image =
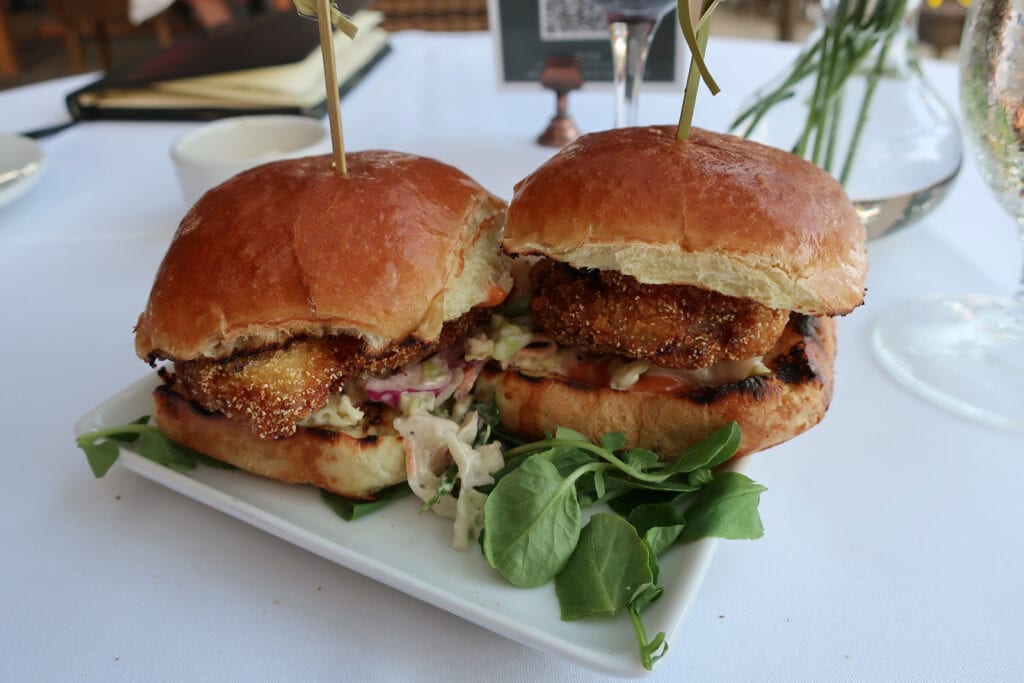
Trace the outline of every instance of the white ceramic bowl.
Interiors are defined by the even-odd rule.
[[[244,170],[274,160],[328,153],[331,147],[329,131],[321,121],[301,116],[277,115],[260,115],[229,118],[201,125],[181,135],[172,145],[171,153],[186,204],[191,206],[208,190]]]

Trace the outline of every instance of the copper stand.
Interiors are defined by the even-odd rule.
[[[578,58],[570,56],[548,56],[545,60],[545,65],[540,77],[540,82],[545,87],[556,92],[556,112],[545,131],[536,139],[539,144],[552,147],[563,147],[580,135],[579,131],[574,121],[567,113],[567,98],[570,91],[578,89],[584,85]]]

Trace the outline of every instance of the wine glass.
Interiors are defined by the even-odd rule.
[[[654,35],[661,21],[676,4],[675,0],[588,0],[603,10],[609,26],[613,64],[613,84],[615,97],[614,127],[634,126],[637,121],[638,93],[643,80],[650,46]]]
[[[1012,300],[980,296],[908,302],[885,314],[875,326],[873,343],[880,360],[903,384],[949,409],[982,422],[1024,431],[1024,278]],[[960,50],[960,100],[968,140],[978,161],[979,171],[1003,207],[1015,218],[1024,243],[1024,0],[974,0],[969,8]]]

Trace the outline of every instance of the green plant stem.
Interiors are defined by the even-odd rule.
[[[152,431],[153,427],[147,424],[140,424],[132,423],[101,430],[90,431],[77,437],[75,442],[79,445],[95,443],[97,441],[104,438],[108,438],[112,435],[131,433],[141,436]]]
[[[847,152],[843,167],[839,177],[840,183],[844,184],[849,180],[858,147],[868,118],[871,105],[885,67],[885,61],[895,36],[895,32],[890,32],[887,36],[879,53],[878,60],[875,67],[870,73],[867,80],[866,90],[859,110],[856,125]]]
[[[906,10],[906,0],[875,1],[861,0],[838,0],[833,17],[824,25],[819,38],[798,57],[786,78],[736,117],[731,126],[731,130],[741,130],[744,136],[750,136],[772,108],[796,95],[796,87],[807,78],[814,78],[813,86],[808,97],[806,118],[791,151],[830,171],[839,161],[840,125],[844,109],[844,88],[848,81],[862,66],[865,60],[877,49],[877,63],[868,74],[864,99],[859,104],[857,117],[839,178],[844,184],[848,180],[856,158],[856,150],[862,139],[870,107],[874,99],[888,53]]]
[[[828,118],[830,124],[827,138],[828,142],[826,149],[823,168],[827,169],[831,169],[833,163],[839,135],[839,126],[842,114],[843,92],[841,89],[833,99],[829,109]]]
[[[732,122],[730,129],[735,130],[745,121],[750,120],[742,135],[746,137],[750,135],[763,118],[775,105],[795,96],[794,87],[815,71],[814,59],[824,46],[820,37],[809,49],[798,57],[793,69],[783,83],[742,112]]]
[[[651,483],[660,483],[668,479],[667,475],[643,473],[627,464],[606,449],[588,442],[564,439],[546,439],[541,441],[534,442],[510,449],[504,455],[507,460],[525,453],[541,451],[561,446],[576,448],[592,453],[609,463],[628,475],[638,480]]]
[[[668,649],[668,645],[665,639],[665,634],[660,632],[654,641],[648,641],[646,630],[640,618],[638,610],[632,608],[628,610],[636,635],[640,648],[641,662],[646,670],[652,670],[654,663],[666,653]]]

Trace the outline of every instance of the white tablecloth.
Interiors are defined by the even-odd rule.
[[[191,124],[83,123],[42,142],[49,163],[37,188],[0,212],[0,422],[6,471],[0,479],[0,609],[0,680],[599,680],[601,676],[511,642],[115,467],[105,479],[94,480],[70,433],[78,417],[150,370],[134,357],[132,327],[147,297],[154,271],[184,210],[167,152],[171,140]],[[868,304],[841,321],[836,397],[823,425],[753,459],[749,474],[770,489],[761,502],[767,535],[756,542],[722,542],[691,613],[652,680],[1019,680],[1024,663],[1024,438],[955,417],[911,395],[887,377],[869,352],[869,332],[876,317],[897,301],[927,293],[1009,293],[1021,261],[1013,222],[997,208],[969,159],[950,199],[923,223],[872,243]],[[386,147],[435,156],[461,167],[500,195],[551,153],[532,142],[555,109],[548,92],[499,91],[487,35],[396,34],[393,53],[343,101],[348,148]],[[714,41],[709,55],[725,91],[698,104],[697,123],[721,130],[744,96],[784,64],[793,51],[785,45]],[[62,98],[81,78],[0,92],[0,131],[14,133],[64,119]],[[570,109],[584,131],[606,127],[611,118],[609,92],[591,89],[570,95]],[[671,122],[677,118],[679,94],[648,92],[641,99],[642,122]],[[949,101],[955,99],[955,71],[950,65],[931,65],[928,72]]]

